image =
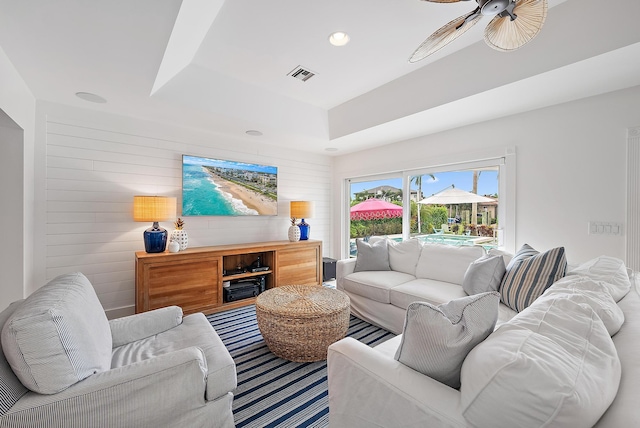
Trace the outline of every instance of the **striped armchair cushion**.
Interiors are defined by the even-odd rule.
[[[507,267],[500,288],[501,299],[504,304],[518,312],[524,310],[536,299],[543,294],[545,290],[558,280],[564,277],[567,266],[564,247],[560,247],[541,253],[525,243],[521,249],[517,252]]]
[[[51,394],[61,391],[93,374],[111,369],[112,338],[108,320],[92,286],[88,279],[82,273],[72,273],[55,278],[28,297],[7,320],[2,330],[1,339],[5,356],[15,374],[25,387],[40,394]]]
[[[5,415],[8,410],[28,391],[22,384],[13,372],[3,353],[0,356],[0,416]],[[23,301],[12,302],[10,306],[0,313],[0,330],[6,321],[14,312]]]

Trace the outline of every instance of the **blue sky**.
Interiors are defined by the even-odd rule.
[[[473,172],[470,170],[465,171],[445,172],[433,174],[436,178],[435,182],[428,174],[423,177],[422,190],[425,198],[444,189],[453,184],[456,188],[467,191],[472,191]],[[483,195],[492,195],[498,193],[498,171],[485,170],[480,174],[478,182],[478,194]],[[383,185],[387,185],[402,189],[402,177],[382,180],[373,180],[368,182],[352,183],[351,188],[351,195],[353,199],[354,193],[379,186]],[[413,183],[411,188],[417,191],[417,186]]]
[[[228,168],[275,174],[277,174],[277,167],[231,161],[184,155],[183,156],[183,164],[215,166],[216,167]]]

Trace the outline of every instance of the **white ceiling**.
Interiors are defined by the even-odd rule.
[[[0,45],[38,99],[211,131],[253,141],[327,154],[341,154],[640,84],[640,27],[632,19],[640,13],[637,0],[618,0],[616,22],[601,22],[602,11],[597,0],[549,0],[548,19],[539,36],[519,51],[499,54],[481,42],[487,19],[430,58],[413,65],[406,61],[416,47],[437,28],[474,8],[475,2],[441,4],[415,0],[334,0],[312,1],[280,0],[119,0],[101,1],[63,0],[0,0]],[[329,33],[339,30],[348,32],[352,41],[345,47],[332,47],[328,42]],[[300,65],[318,74],[304,83],[286,75]],[[104,104],[92,104],[74,96],[79,91],[95,93],[109,100]],[[263,131],[263,137],[249,137],[244,133],[250,129]]]

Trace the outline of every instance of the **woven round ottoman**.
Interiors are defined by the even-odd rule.
[[[326,359],[328,346],[344,337],[349,326],[350,310],[349,297],[341,291],[313,285],[287,285],[270,289],[258,295],[256,302],[256,312],[258,327],[269,349],[278,357],[297,362],[312,362]]]

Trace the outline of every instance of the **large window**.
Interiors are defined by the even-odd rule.
[[[427,242],[435,242],[453,245],[482,245],[486,248],[498,246],[499,179],[499,165],[467,169],[458,169],[449,171],[409,173],[408,178],[410,192],[409,235]]]
[[[349,190],[349,255],[354,257],[357,253],[355,239],[360,238],[366,239],[371,236],[387,236],[393,239],[402,240],[403,228],[403,180],[402,175],[370,177],[362,179],[348,180]]]
[[[427,167],[420,169],[402,171],[392,174],[348,179],[346,183],[348,194],[346,221],[348,234],[345,238],[344,247],[348,255],[355,256],[355,240],[375,235],[386,236],[399,241],[413,237],[428,242],[435,242],[453,245],[481,245],[486,248],[503,247],[513,250],[514,232],[513,222],[514,212],[515,158],[512,153],[504,156],[485,160]]]

